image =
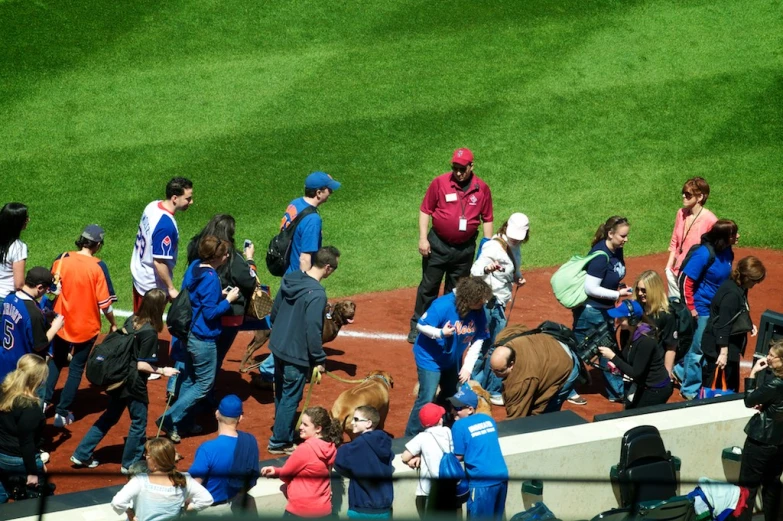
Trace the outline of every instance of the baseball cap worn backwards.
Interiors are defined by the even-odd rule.
[[[38,266],[30,269],[25,278],[25,284],[34,287],[39,285],[43,285],[47,287],[51,286],[53,282],[53,275],[47,268]]]
[[[424,428],[428,428],[437,425],[440,420],[446,413],[445,409],[441,406],[434,403],[426,403],[419,412],[419,420]]]
[[[238,396],[232,394],[224,397],[219,404],[218,410],[221,415],[226,418],[239,418],[243,413],[243,409],[242,402]]]
[[[328,188],[333,191],[334,191],[340,188],[341,184],[326,173],[321,171],[317,171],[308,175],[305,181],[305,189],[315,189]]]
[[[96,224],[91,224],[86,226],[81,235],[83,237],[89,240],[94,242],[99,243],[104,241],[105,232],[103,228]]]
[[[465,148],[459,148],[453,152],[452,162],[460,165],[465,166],[473,162],[473,153],[469,149]]]
[[[478,405],[478,397],[475,392],[466,387],[461,389],[453,396],[447,399],[455,408],[460,408],[471,407],[476,409]]]

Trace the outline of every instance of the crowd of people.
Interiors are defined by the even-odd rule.
[[[96,223],[86,226],[75,242],[76,249],[59,255],[51,267],[26,267],[28,247],[20,238],[30,218],[25,204],[8,202],[0,211],[0,293],[4,338],[0,358],[0,471],[25,474],[29,486],[36,486],[49,458],[39,441],[47,410],[54,406],[53,426],[62,428],[77,420],[72,409],[87,361],[101,331],[101,313],[112,331],[135,337],[131,376],[109,394],[109,406],[82,439],[70,460],[77,467],[97,467],[92,453],[128,408],[131,422],[122,457],[122,472],[133,476],[111,505],[135,519],[160,519],[174,507],[215,512],[254,508],[247,492],[259,476],[280,479],[287,485],[287,516],[319,518],[331,514],[330,470],[351,478],[348,517],[390,518],[393,497],[390,437],[378,429],[379,412],[370,406],[357,407],[351,422],[356,439],[342,446],[342,429],[322,407],[308,407],[297,417],[307,378],[326,367],[322,336],[327,295],[322,283],[339,268],[340,250],[322,244],[322,219],[317,210],[342,185],[324,172],[313,172],[305,180],[303,197],[295,198],[285,210],[279,230],[290,238],[285,272],[268,317],[252,318],[245,312],[260,284],[251,241],[237,248],[233,216],[216,214],[187,246],[188,268],[178,289],[173,278],[181,239],[175,216],[193,205],[193,182],[183,177],[168,181],[164,199],[148,204],[142,214],[130,264],[133,286],[133,314],[119,328],[112,306],[117,299],[107,265],[97,256],[105,242],[106,231]],[[664,277],[649,269],[627,287],[623,252],[632,226],[624,216],[612,216],[596,229],[585,266],[584,300],[572,309],[573,344],[547,331],[528,331],[516,324],[506,325],[519,287],[525,284],[520,247],[530,240],[530,219],[517,211],[494,232],[494,213],[490,186],[475,174],[473,152],[463,148],[453,152],[451,170],[433,179],[421,204],[418,223],[422,274],[407,339],[412,344],[419,386],[404,434],[410,437],[401,461],[420,470],[418,512],[455,512],[459,506],[455,482],[433,483],[444,455],[452,453],[464,464],[470,491],[467,500],[468,517],[503,517],[508,477],[493,418],[479,411],[479,398],[468,383],[478,384],[513,418],[558,411],[566,400],[578,406],[587,402],[576,390],[586,379],[584,361],[575,347],[597,328],[605,327],[611,339],[597,348],[597,364],[604,378],[606,397],[630,409],[666,403],[678,384],[683,398],[693,399],[721,375],[729,389],[740,392],[739,363],[746,350],[747,334],[757,334],[749,316],[748,291],[766,278],[764,264],[753,255],[734,262],[733,247],[740,238],[736,222],[718,218],[704,207],[711,191],[703,178],[690,178],[682,187],[683,206],[676,215]],[[266,446],[270,454],[290,456],[284,466],[258,468],[259,446],[254,435],[237,430],[243,418],[242,402],[234,395],[215,397],[215,377],[239,331],[270,329],[268,356],[253,379],[255,386],[274,391],[274,425]],[[781,476],[783,433],[773,418],[757,428],[749,425],[742,479],[764,484],[770,504],[780,502],[769,475]],[[762,408],[762,415],[774,416],[779,399],[782,346],[778,345],[752,371],[751,378],[768,366],[777,378],[756,391],[751,380],[746,385],[746,404]],[[202,431],[195,418],[205,410],[214,410],[219,436],[201,445],[187,474],[177,471],[174,443]],[[170,356],[160,356],[158,340],[167,304],[186,299],[192,316],[187,334],[172,338]],[[162,436],[147,440],[148,380],[168,376],[166,412],[154,422]],[[684,309],[693,332],[686,339],[676,309]],[[52,403],[61,370],[69,372],[56,404]],[[173,367],[161,366],[159,358],[171,358]],[[0,503],[9,499],[0,483]]]

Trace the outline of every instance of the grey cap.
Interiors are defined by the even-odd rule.
[[[86,226],[81,235],[83,237],[93,242],[100,243],[104,241],[105,232],[103,228],[96,224],[91,224]]]

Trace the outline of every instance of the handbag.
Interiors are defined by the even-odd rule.
[[[273,306],[273,301],[270,294],[268,286],[263,286],[256,275],[256,286],[247,308],[247,315],[260,320],[269,315]]]
[[[724,369],[717,369],[711,387],[702,387],[699,391],[699,399],[713,398],[720,396],[735,394],[735,391],[727,389],[725,374]],[[721,389],[716,389],[717,380],[719,373],[721,376]]]

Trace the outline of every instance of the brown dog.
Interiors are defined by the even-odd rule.
[[[341,328],[347,324],[353,323],[356,309],[356,305],[353,301],[348,300],[338,302],[334,304],[327,303],[324,313],[324,322],[322,336],[322,343],[325,344],[333,341],[337,336]],[[259,330],[255,332],[254,337],[247,347],[244,355],[240,363],[240,372],[245,373],[258,366],[258,363],[253,363],[253,354],[259,349],[268,341],[271,330]]]
[[[476,394],[478,398],[478,405],[475,411],[477,413],[483,413],[492,416],[492,405],[490,401],[490,396],[489,392],[482,388],[478,382],[474,380],[469,380],[468,384],[470,387]],[[414,385],[413,394],[414,396],[418,396],[419,384],[418,382]],[[440,387],[437,388],[436,397],[440,394]]]
[[[343,392],[339,395],[332,408],[331,417],[340,422],[345,432],[352,441],[355,436],[352,431],[352,420],[355,409],[360,406],[365,405],[371,406],[378,410],[380,417],[379,424],[373,428],[377,430],[382,430],[389,408],[389,391],[393,386],[393,378],[388,372],[375,370],[369,373],[365,380],[354,387]]]

